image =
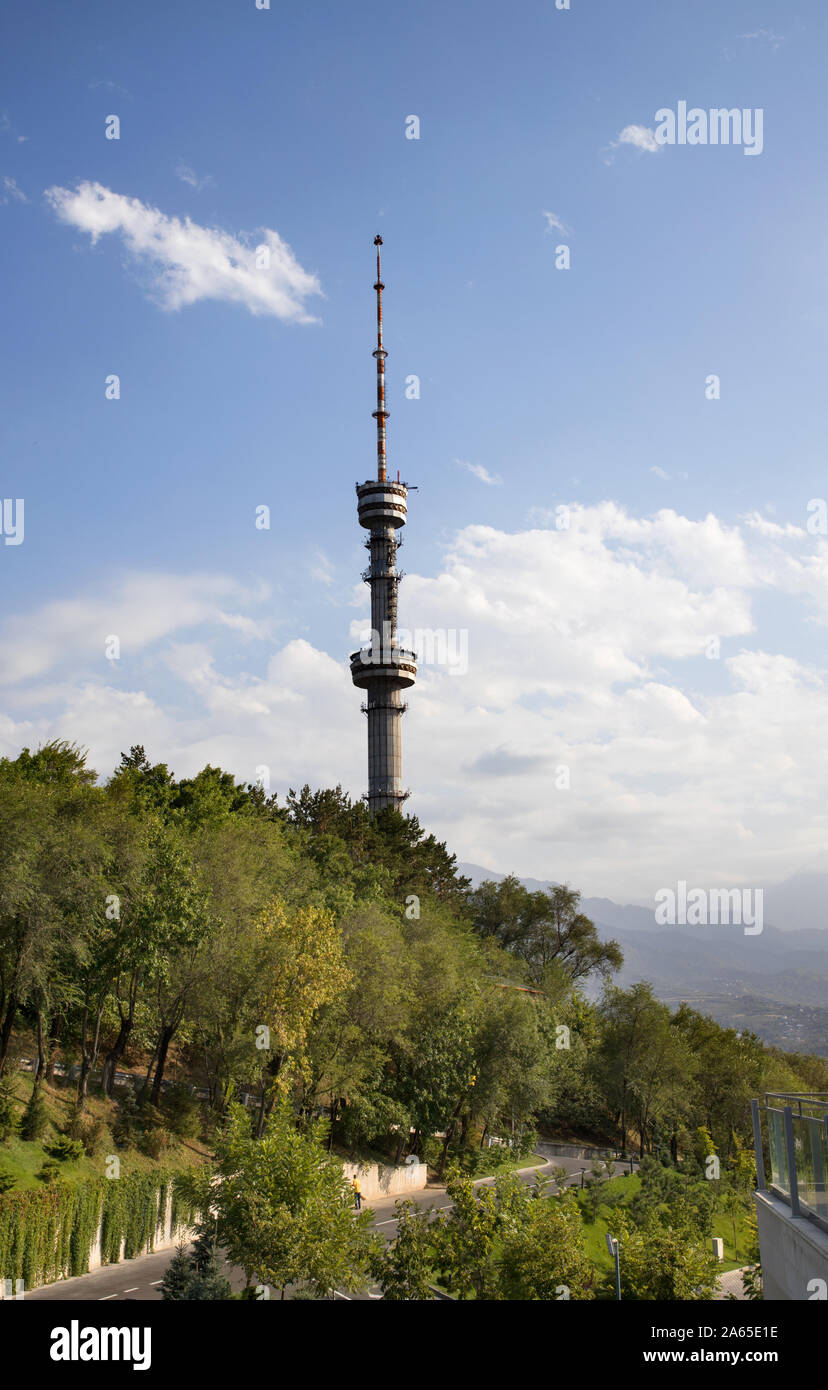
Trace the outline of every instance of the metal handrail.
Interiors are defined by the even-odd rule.
[[[790,1206],[792,1218],[806,1218],[828,1232],[828,1220],[802,1202],[797,1164],[796,1137],[794,1133],[794,1110],[792,1105],[774,1106],[767,1103],[770,1099],[796,1102],[797,1108],[796,1119],[818,1122],[821,1117],[825,1131],[825,1147],[828,1154],[828,1095],[824,1093],[804,1093],[770,1092],[765,1094],[765,1105],[755,1098],[751,1103],[757,1182],[757,1192],[771,1192]],[[766,1115],[773,1114],[782,1117],[784,1148],[787,1188],[781,1187],[771,1179],[769,1185],[766,1180],[761,1119],[763,1110]],[[814,1155],[814,1183],[826,1188],[826,1165],[822,1157],[817,1162],[817,1151],[812,1151]],[[822,1116],[803,1114],[802,1104],[823,1111]]]

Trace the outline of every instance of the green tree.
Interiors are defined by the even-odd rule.
[[[210,921],[204,890],[193,867],[185,842],[180,834],[157,823],[150,828],[147,858],[134,900],[127,905],[122,900],[110,951],[115,963],[114,992],[119,1021],[118,1033],[105,1058],[102,1083],[108,1095],[113,1093],[116,1071],[133,1031],[140,992],[144,985],[168,979],[171,962],[179,952],[194,949],[209,929]]]
[[[594,1269],[585,1249],[583,1227],[576,1204],[568,1194],[562,1197],[545,1198],[531,1202],[526,1210],[525,1219],[505,1236],[500,1261],[500,1282],[503,1298],[510,1300],[533,1301],[580,1300],[594,1298]]]
[[[274,1109],[259,1140],[251,1136],[248,1117],[240,1106],[231,1106],[228,1119],[216,1147],[216,1183],[211,1186],[208,1174],[197,1175],[188,1186],[191,1198],[215,1212],[217,1244],[226,1251],[230,1261],[244,1269],[248,1284],[272,1285],[280,1290],[281,1298],[289,1284],[306,1284],[325,1296],[336,1288],[355,1290],[364,1286],[373,1242],[369,1232],[370,1211],[353,1212],[353,1194],[339,1162],[328,1155],[324,1145],[324,1126],[316,1125],[303,1134],[296,1129],[289,1106],[283,1102]]]
[[[395,1238],[373,1256],[371,1267],[373,1276],[382,1289],[384,1298],[391,1301],[429,1301],[435,1298],[431,1288],[435,1258],[433,1234],[430,1228],[430,1213],[417,1207],[413,1201],[408,1200],[395,1203],[397,1226]]]
[[[96,775],[84,765],[82,754],[71,745],[56,743],[43,746],[33,756],[26,748],[15,762],[0,758],[0,1076],[7,1064],[12,1035],[20,1010],[30,1010],[37,1020],[38,1064],[35,1079],[38,1085],[46,1066],[43,1051],[43,1007],[64,993],[63,975],[79,957],[83,918],[103,899],[100,881],[101,844],[97,828],[101,791],[89,784]]]
[[[285,1095],[304,1059],[310,1026],[316,1012],[345,993],[350,977],[343,951],[341,934],[329,910],[312,906],[289,908],[278,898],[268,905],[255,924],[256,989],[253,1004],[251,1037],[263,1024],[268,1030],[267,1060],[263,1069],[258,1131],[262,1135],[265,1121],[279,1091]]]
[[[638,1129],[641,1156],[651,1146],[654,1126],[658,1120],[669,1118],[674,1129],[676,1114],[688,1105],[697,1063],[687,1039],[672,1022],[669,1009],[654,998],[650,984],[641,982],[626,990],[610,986],[606,990],[600,1008],[604,1031],[596,1062],[600,1082],[617,1121],[621,1152],[626,1152],[630,1124],[635,1123]]]
[[[622,1216],[620,1229],[622,1298],[651,1301],[708,1301],[712,1297],[717,1277],[717,1266],[712,1253],[688,1224],[663,1225],[654,1219],[641,1229],[623,1223]]]
[[[40,1139],[45,1133],[49,1124],[48,1114],[44,1098],[37,1089],[33,1089],[20,1122],[20,1133],[23,1140],[32,1141]]]
[[[189,1259],[192,1278],[187,1296],[191,1301],[218,1301],[230,1299],[232,1286],[219,1270],[215,1221],[211,1218],[198,1223],[195,1240]]]
[[[682,1003],[673,1018],[674,1027],[684,1037],[696,1063],[689,1095],[696,1123],[706,1126],[714,1141],[716,1152],[721,1156],[723,1168],[730,1156],[736,1135],[749,1143],[751,1135],[750,1118],[750,1100],[764,1090],[763,1077],[770,1059],[756,1035],[725,1028]]]
[[[166,1270],[160,1286],[162,1299],[166,1301],[179,1301],[188,1299],[193,1281],[193,1272],[186,1248],[182,1243],[176,1247],[176,1253]]]
[[[512,875],[498,884],[486,882],[469,895],[469,905],[476,928],[481,936],[493,938],[524,962],[529,979],[541,986],[552,985],[561,978],[571,984],[594,973],[606,976],[620,968],[623,958],[616,941],[602,942],[592,921],[579,910],[580,893],[566,885],[555,885],[546,890],[529,892]]]
[[[443,1284],[458,1299],[496,1300],[500,1297],[497,1258],[498,1212],[495,1191],[490,1187],[480,1187],[476,1193],[470,1178],[454,1173],[447,1182],[447,1192],[452,1204],[448,1211],[441,1211],[434,1220],[435,1260]]]

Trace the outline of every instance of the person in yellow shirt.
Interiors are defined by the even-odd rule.
[[[352,1180],[352,1185],[354,1192],[356,1210],[361,1210],[361,1186],[356,1176]]]

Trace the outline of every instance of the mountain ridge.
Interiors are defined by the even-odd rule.
[[[745,935],[742,925],[657,925],[654,910],[599,897],[581,899],[581,909],[594,923],[601,938],[617,940],[625,961],[615,980],[623,989],[642,979],[650,982],[656,995],[674,1007],[683,1000],[724,1024],[751,1029],[766,1042],[788,1051],[807,1051],[828,1057],[828,932],[815,926],[781,928],[766,922],[760,934]],[[458,864],[458,871],[471,878],[474,886],[485,879],[501,882],[507,875],[492,873],[475,864]],[[519,880],[530,891],[549,888],[553,883],[530,879]],[[600,990],[595,982],[586,991],[594,998]]]

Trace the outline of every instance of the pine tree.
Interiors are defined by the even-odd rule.
[[[197,1235],[190,1254],[190,1262],[191,1268],[199,1277],[204,1277],[211,1266],[215,1264],[216,1256],[215,1235],[203,1222],[196,1227]]]
[[[179,1244],[176,1249],[176,1253],[166,1271],[160,1286],[163,1300],[186,1300],[192,1297],[191,1289],[195,1280],[190,1259],[183,1244]]]
[[[132,1083],[127,1083],[118,1101],[118,1108],[112,1127],[112,1131],[116,1144],[120,1147],[125,1147],[132,1143],[138,1127],[139,1117],[139,1110],[137,1098]]]
[[[187,1297],[193,1300],[224,1300],[230,1297],[231,1287],[226,1278],[221,1274],[218,1266],[217,1251],[213,1226],[200,1223],[197,1227],[197,1236],[189,1256],[192,1275],[191,1287]]]
[[[0,1083],[0,1141],[5,1141],[18,1127],[16,1095],[12,1086],[7,1083]]]
[[[203,1273],[193,1274],[188,1298],[195,1301],[217,1301],[228,1300],[231,1295],[231,1286],[229,1282],[220,1272],[214,1254]]]
[[[34,1090],[29,1100],[20,1123],[20,1133],[22,1138],[26,1140],[36,1140],[42,1137],[46,1130],[49,1122],[46,1104],[40,1091]]]

